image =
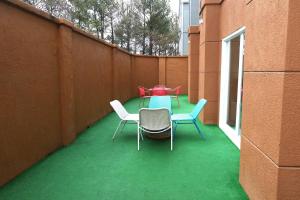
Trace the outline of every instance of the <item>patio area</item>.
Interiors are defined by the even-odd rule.
[[[169,148],[170,140],[151,140],[147,138],[141,143],[140,151],[137,151],[136,130],[136,125],[127,125],[123,131],[113,142],[111,138],[118,123],[119,119],[115,113],[110,113],[80,134],[72,144],[55,152],[33,166],[0,189],[0,200],[27,199],[147,199],[228,199],[248,199],[239,182],[239,160],[240,152],[228,139],[216,125],[200,125],[206,137],[205,141],[201,139],[193,125],[181,125],[177,127],[173,152]],[[174,113],[190,112],[195,105],[188,103],[188,96],[180,96],[181,108],[177,107],[177,102],[173,99],[172,108]],[[139,99],[131,99],[124,105],[128,111],[134,113],[138,112]]]
[[[95,29],[94,9],[98,1],[83,1],[89,9],[74,9],[75,4],[82,1],[69,1],[54,17],[52,11],[45,12],[46,0],[5,0],[0,2],[0,200],[71,199],[173,199],[217,200],[221,199],[282,200],[300,200],[300,122],[300,1],[216,0],[196,0],[200,6],[187,6],[193,0],[177,1],[186,4],[186,8],[197,10],[197,24],[184,28],[189,55],[175,53],[180,45],[165,39],[160,31],[155,38],[148,30],[125,25],[120,18],[109,16],[107,20],[119,22],[114,26],[125,30],[123,36],[133,35],[132,40],[121,40],[96,33],[102,29]],[[196,120],[201,120],[200,127],[206,139],[201,138],[194,125],[178,125],[173,146],[170,139],[162,140],[146,139],[140,142],[140,150],[137,149],[137,126],[129,123],[113,142],[112,138],[120,119],[139,121],[140,130],[161,132],[174,128],[171,124],[187,123],[186,119],[195,124]],[[147,113],[164,113],[164,115],[152,115],[147,120],[142,114],[117,116],[110,103],[114,99],[124,103],[129,113],[137,113],[139,109],[139,97],[179,95],[180,105],[175,98],[152,98],[149,106],[147,101],[144,107],[157,108]],[[78,19],[67,20],[74,11],[81,13],[90,17],[85,23]],[[185,24],[171,20],[167,25],[178,33],[176,26]],[[149,89],[150,93],[144,96],[137,90],[140,86]],[[200,115],[179,115],[193,111],[201,110]],[[148,36],[133,33],[133,29],[146,31]],[[156,90],[154,86],[165,86],[164,91]],[[150,42],[150,36],[163,43]],[[173,48],[163,50],[161,44]],[[123,20],[126,13],[118,11]],[[153,22],[161,31],[166,29]],[[150,7],[164,8],[150,3]],[[123,1],[134,4],[140,1]],[[173,91],[180,86],[180,92]],[[152,123],[151,128],[144,126]],[[54,7],[63,5],[54,3]],[[137,14],[144,14],[137,9]],[[158,0],[154,2],[169,2]],[[141,19],[131,14],[136,19]]]

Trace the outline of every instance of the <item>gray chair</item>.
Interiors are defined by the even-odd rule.
[[[163,108],[153,109],[144,108],[139,110],[139,116],[138,126],[137,137],[138,149],[139,151],[139,147],[140,137],[144,131],[145,132],[153,134],[159,134],[169,130],[171,131],[171,151],[173,148],[173,142],[172,123],[170,113],[170,112],[167,108]]]

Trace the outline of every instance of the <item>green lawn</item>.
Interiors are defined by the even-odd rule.
[[[136,125],[128,125],[113,143],[111,138],[119,120],[114,112],[99,121],[81,134],[72,145],[61,149],[50,155],[0,189],[0,200],[41,200],[46,199],[61,200],[69,199],[102,200],[106,199],[119,200],[140,200],[144,199],[159,200],[175,199],[182,200],[206,200],[234,199],[239,200],[248,199],[238,181],[239,171],[239,151],[227,138],[217,126],[201,126],[206,138],[205,140],[201,139],[193,125],[184,125],[178,126],[173,151],[170,151],[170,140],[158,141],[145,138],[141,145],[141,150],[137,152]],[[175,99],[172,106],[174,113],[190,112],[194,106],[187,101],[187,96],[180,96],[181,108],[177,108]],[[138,99],[133,99],[126,103],[126,108],[131,112],[138,112]]]

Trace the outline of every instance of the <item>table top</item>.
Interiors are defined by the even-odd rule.
[[[150,98],[149,107],[150,108],[167,108],[170,112],[172,111],[171,108],[171,97],[169,96],[153,96]]]
[[[170,88],[162,87],[162,86],[160,87],[156,86],[153,88],[149,89],[151,92],[151,96],[161,96],[168,95],[168,92],[172,89]]]
[[[171,88],[163,87],[152,87],[154,88],[149,88],[149,90],[173,90]]]

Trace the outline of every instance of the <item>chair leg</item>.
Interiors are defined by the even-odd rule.
[[[144,139],[143,138],[143,131],[140,132],[140,136],[143,142]]]
[[[144,108],[145,99],[144,97],[143,100],[143,106]]]
[[[180,109],[180,105],[178,96],[176,96],[177,101],[178,105],[178,106]]]
[[[116,136],[121,125],[121,124],[125,121],[121,120],[118,125],[118,126],[115,131],[113,135],[112,140],[114,140],[115,136]],[[123,126],[124,128],[124,125]]]
[[[173,149],[173,136],[172,123],[171,126],[171,152]]]
[[[177,123],[175,122],[174,121],[174,125],[173,128],[174,126],[173,131],[173,136],[174,134],[173,140],[175,140],[175,136],[177,127]]]
[[[198,125],[197,126],[197,121],[195,120],[193,120],[193,122],[199,134],[200,134],[201,138],[205,139],[204,135],[201,131]]]
[[[137,140],[138,150],[139,152],[139,143],[140,131],[139,126],[138,124],[137,133]]]
[[[124,121],[123,124],[122,129],[121,127],[120,133],[122,133],[124,128],[127,123],[127,121]]]
[[[139,109],[141,107],[141,103],[142,99],[140,97],[139,102]]]

